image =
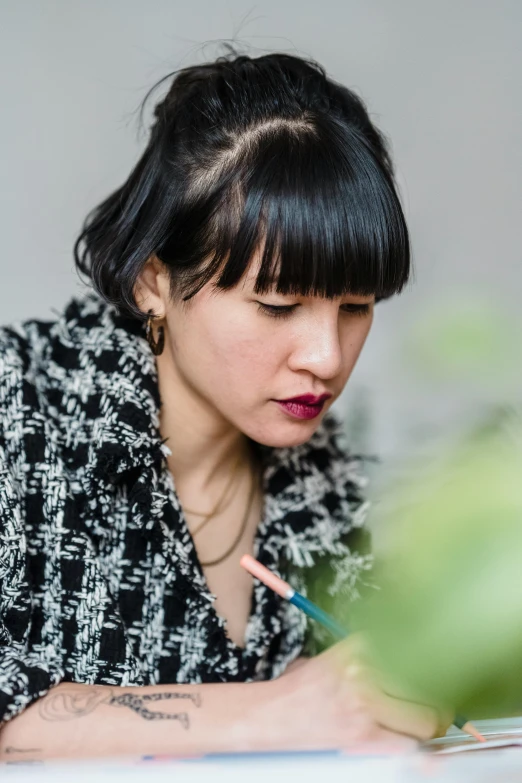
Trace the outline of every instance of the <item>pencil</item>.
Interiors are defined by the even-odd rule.
[[[335,639],[340,640],[348,636],[349,632],[332,617],[307,598],[296,591],[290,585],[249,555],[245,554],[240,561],[240,565],[253,576],[266,585],[284,599],[298,608],[311,618],[319,623],[330,632]],[[482,743],[485,739],[477,730],[464,716],[456,715],[453,724]]]

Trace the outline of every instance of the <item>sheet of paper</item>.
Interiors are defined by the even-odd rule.
[[[522,748],[522,715],[518,717],[486,720],[472,720],[477,729],[485,738],[487,742],[480,742],[470,737],[453,726],[444,737],[433,740],[424,744],[423,748],[429,752],[439,755],[454,753],[484,751],[493,749],[513,747]]]
[[[466,740],[462,742],[433,748],[433,752],[438,755],[465,752],[469,752],[486,751],[495,748],[500,748],[515,747],[522,748],[522,731],[520,736],[508,735],[495,735],[486,739],[486,742],[479,742],[475,740]]]

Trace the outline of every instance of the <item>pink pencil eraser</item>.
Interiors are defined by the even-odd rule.
[[[251,556],[247,554],[241,556],[240,565],[252,575],[258,579],[283,598],[288,598],[288,594],[291,589],[290,585],[277,576]]]

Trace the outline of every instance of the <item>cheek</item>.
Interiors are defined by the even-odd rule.
[[[343,364],[346,378],[348,378],[363,348],[371,328],[373,317],[361,319],[360,323],[353,323],[347,327],[343,337],[343,341],[342,350],[344,359]]]
[[[354,348],[358,356],[363,347],[365,342],[367,338],[372,325],[373,317],[367,317],[365,318],[361,318],[360,324],[357,324],[357,327],[354,333]]]
[[[234,389],[245,397],[254,396],[269,385],[279,361],[275,346],[270,344],[257,326],[242,314],[235,317],[229,312],[225,312],[221,311],[214,317],[206,318],[198,317],[194,319],[191,339],[185,344],[190,346],[184,353],[185,365],[192,364],[192,372],[197,375],[200,387],[204,387],[215,393],[220,389]],[[197,355],[197,363],[193,360]]]

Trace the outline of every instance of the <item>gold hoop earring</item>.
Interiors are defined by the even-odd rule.
[[[151,308],[148,312],[148,316],[146,327],[146,338],[154,355],[159,355],[163,352],[164,346],[164,330],[163,326],[158,326],[158,337],[157,342],[154,338],[152,327],[153,312]]]

